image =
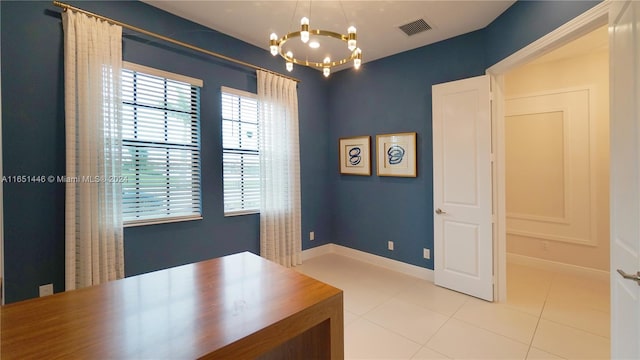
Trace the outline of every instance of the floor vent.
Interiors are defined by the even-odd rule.
[[[406,35],[410,36],[432,29],[432,27],[423,19],[419,19],[410,23],[400,26],[399,27]]]

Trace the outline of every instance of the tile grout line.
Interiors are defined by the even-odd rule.
[[[449,354],[445,354],[437,350],[435,350],[427,346],[428,344],[442,329],[451,319],[454,319],[453,314],[447,317],[449,318],[444,322],[438,328],[421,347],[417,352],[413,354],[411,358],[413,358],[421,349],[426,347],[427,348],[432,351],[436,352],[443,355],[450,359],[452,359]],[[435,312],[442,315],[444,314],[434,311]]]
[[[562,326],[578,331],[585,333],[585,334],[601,338],[610,341],[610,338],[584,329],[573,325],[564,323],[556,320],[550,319],[543,319],[546,321]]]
[[[397,335],[402,337],[407,340],[420,345],[420,348],[412,356],[412,357],[416,355],[421,349],[427,345],[427,344],[441,329],[452,317],[451,315],[442,325],[441,324],[438,328],[425,342],[424,344],[415,341],[415,340],[411,339],[400,333],[399,333],[392,329],[388,328],[381,324],[373,320],[366,317],[365,314],[369,313],[375,309],[375,308],[362,315],[361,318],[372,323],[381,327],[388,331],[389,331]],[[433,312],[440,315],[444,316],[446,315],[431,309],[424,308],[420,306],[397,298],[397,295],[395,295],[386,301],[392,301],[394,298],[399,301],[403,302],[408,303],[417,307],[420,307],[425,310]],[[376,307],[377,308],[383,305],[384,303]],[[448,355],[442,354],[444,355],[448,357]]]
[[[545,320],[560,325],[576,330],[583,332],[587,334],[595,336],[606,339],[606,340],[610,341],[610,336],[603,336],[588,329],[583,328],[578,326],[557,320],[551,319],[546,317]],[[551,284],[547,296],[544,301],[550,296],[553,284],[553,282],[557,280],[556,278],[564,274],[565,273],[559,272],[553,272],[553,276]],[[606,311],[603,311],[598,308],[590,307],[586,307],[589,309],[597,312],[606,313]],[[542,318],[542,311],[541,316]],[[609,317],[610,319],[610,314]]]
[[[360,320],[366,321],[385,330],[394,334],[410,342],[418,345],[419,346],[416,352],[412,354],[410,359],[425,346],[427,344],[423,345],[397,332],[392,329],[391,329],[363,316]]]
[[[553,272],[553,275],[549,284],[542,307],[539,314],[537,323],[533,333],[525,359],[527,359],[529,355],[529,353],[533,345],[534,340],[538,330],[538,328],[542,319],[542,316],[552,289],[554,281],[556,281],[556,279],[557,273]],[[554,354],[550,352],[548,353],[558,356],[557,354]],[[545,350],[543,351],[547,352],[549,351]]]
[[[526,346],[528,345],[530,348],[530,344],[526,344],[528,343],[522,341],[497,332],[491,329],[489,329],[462,319],[450,317],[450,318],[465,324],[492,334],[520,344]]]
[[[556,275],[555,273],[551,273],[553,274],[547,288],[543,303],[539,313],[537,317],[537,322],[530,340],[528,348],[524,359],[528,359],[529,354],[533,345],[537,331],[541,321],[543,312],[547,302],[553,283],[554,279]]]
[[[535,328],[530,341],[525,358],[526,359],[528,358],[530,350],[531,350],[535,337],[542,318],[542,313],[544,310],[545,305],[546,307],[547,298],[545,297],[542,308],[538,317]]]
[[[433,334],[429,338],[422,346],[411,358],[417,354],[421,349],[426,347],[428,349],[444,356],[450,359],[454,359],[452,357],[437,350],[435,350],[427,346],[431,340],[440,332],[449,321],[453,320],[460,321],[466,323],[464,320],[461,320],[454,317],[464,306],[471,299],[466,299],[460,306],[459,308],[450,315],[448,315],[447,321],[443,322]],[[435,312],[441,315],[445,315],[435,310],[429,310]],[[469,325],[476,326],[471,324]]]

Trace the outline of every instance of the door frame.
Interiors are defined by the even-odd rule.
[[[0,183],[0,280],[0,305],[5,305],[5,288],[4,263],[5,265],[4,256],[4,222],[3,209],[4,205],[3,198],[3,185],[4,184]],[[1,81],[1,75],[0,77],[0,179],[4,178],[3,177],[2,144],[2,104]]]
[[[494,273],[495,277],[494,298],[498,303],[507,301],[506,238],[506,210],[505,147],[505,118],[504,74],[528,62],[562,46],[608,23],[610,7],[610,0],[605,0],[546,35],[492,66],[485,71],[491,77],[492,100],[492,149],[494,156],[493,180],[494,236]]]

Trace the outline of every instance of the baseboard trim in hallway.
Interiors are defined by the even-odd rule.
[[[567,273],[582,276],[588,276],[600,280],[609,281],[610,273],[606,271],[558,262],[532,257],[511,253],[507,253],[507,263],[509,263],[526,266],[548,271],[554,272]]]

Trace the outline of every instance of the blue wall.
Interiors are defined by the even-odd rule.
[[[434,263],[422,259],[422,247],[433,248],[431,134],[431,85],[482,74],[486,68],[583,12],[596,3],[578,1],[550,2],[527,2],[515,4],[485,29],[366,64],[357,72],[350,70],[334,73],[327,81],[318,71],[297,67],[292,75],[302,80],[298,87],[300,123],[303,249],[332,242],[432,269]],[[224,218],[223,214],[219,90],[222,85],[250,91],[255,91],[255,76],[252,71],[208,57],[130,34],[125,37],[123,55],[126,60],[203,79],[201,115],[203,208],[204,220],[125,229],[125,271],[128,276],[245,250],[259,252],[259,220],[257,215]],[[65,171],[63,87],[63,46],[60,10],[47,2],[22,2],[0,1],[0,12],[2,91],[3,175],[63,175]],[[54,283],[55,292],[64,290],[64,186],[60,184],[26,184],[4,183],[5,272],[6,300],[12,302],[37,296],[38,285]],[[282,62],[266,51],[166,13],[139,2],[84,2],[75,2],[79,7],[276,71],[282,71]],[[375,134],[414,131],[418,133],[418,177],[413,179],[377,177],[343,176],[338,174],[337,140],[343,136],[370,135],[375,145]],[[385,250],[388,239],[395,242],[396,251]],[[316,231],[316,241],[308,242],[308,231]]]
[[[372,149],[375,154],[375,135],[400,132],[417,132],[417,178],[367,177],[333,174],[335,203],[334,212],[334,241],[339,244],[424,267],[433,268],[433,260],[424,260],[422,248],[433,249],[432,180],[431,97],[431,85],[484,74],[485,68],[482,31],[477,31],[465,35],[366,64],[357,72],[348,71],[337,73],[332,81],[329,95],[332,122],[329,136],[337,142],[340,137],[367,135],[372,136]],[[386,250],[388,240],[394,240],[395,251]],[[330,156],[338,160],[338,146],[334,146]],[[376,157],[372,156],[372,173],[376,174]]]
[[[333,210],[334,233],[332,237],[335,243],[374,254],[433,269],[433,250],[431,260],[422,259],[422,248],[433,249],[432,135],[431,85],[484,74],[487,68],[541,37],[598,3],[590,1],[518,1],[484,29],[363,65],[359,72],[343,72],[333,75],[329,95],[332,122],[329,135],[336,146],[332,147],[330,156],[338,161],[337,144],[340,137],[370,135],[375,146],[375,134],[415,131],[418,137],[417,151],[418,178],[363,177],[333,174],[332,179],[335,206]],[[394,241],[394,251],[386,250],[389,239]],[[374,155],[372,173],[376,173]]]
[[[259,215],[223,217],[223,206],[220,106],[220,85],[256,92],[256,77],[254,71],[199,54],[145,39],[125,30],[123,56],[125,60],[202,79],[204,83],[201,94],[201,122],[203,210],[204,220],[125,229],[125,271],[128,276],[246,250],[259,253]],[[60,11],[49,2],[13,2],[1,1],[3,175],[65,175],[65,153],[63,79],[63,38]],[[64,290],[64,184],[30,184],[4,183],[5,278],[7,303],[38,296],[38,285],[53,283],[56,292]],[[328,82],[318,71],[299,67],[291,74],[302,80],[298,87],[301,150],[302,218],[303,235],[315,230],[316,240],[311,244],[304,235],[303,248],[329,243],[330,218],[326,209],[330,208],[329,181],[325,175],[334,169],[326,155],[329,143],[327,137],[318,135],[328,133],[328,115],[326,103]],[[139,2],[77,2],[76,6],[248,62],[278,71],[284,70],[283,62],[266,51],[184,20]]]

